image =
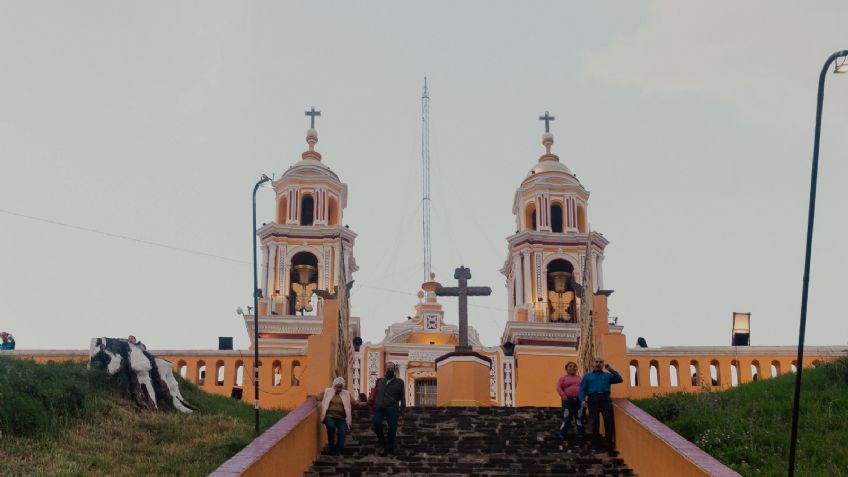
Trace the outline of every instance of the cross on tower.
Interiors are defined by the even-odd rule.
[[[306,116],[310,116],[310,119],[311,123],[310,127],[314,129],[315,123],[315,117],[317,116],[321,116],[321,112],[320,111],[316,111],[314,106],[312,106],[310,111],[306,111],[305,114]]]
[[[549,122],[555,120],[555,117],[551,116],[550,116],[548,111],[545,111],[545,115],[539,117],[539,120],[541,120],[545,121],[545,132],[548,133],[549,131]]]
[[[468,343],[468,324],[467,301],[467,296],[487,296],[491,294],[491,287],[468,287],[467,282],[471,277],[471,270],[462,266],[455,270],[454,278],[458,280],[458,287],[441,287],[436,290],[436,296],[458,296],[459,320],[459,343],[454,350],[459,351],[471,351],[471,347]]]

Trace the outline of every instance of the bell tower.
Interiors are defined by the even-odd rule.
[[[545,151],[521,183],[514,196],[513,209],[517,231],[508,238],[508,255],[501,272],[505,275],[508,294],[508,322],[502,341],[506,342],[545,345],[576,346],[579,335],[579,320],[584,286],[588,288],[585,294],[587,301],[595,294],[604,295],[602,266],[605,248],[609,243],[602,235],[589,229],[588,210],[589,193],[569,168],[559,161],[559,157],[551,152],[554,138],[549,125],[555,118],[546,111],[539,119],[546,123],[542,141]],[[591,283],[586,283],[584,273],[591,266]],[[605,299],[604,310],[595,310],[596,317],[601,313],[606,326]]]
[[[348,283],[357,269],[352,249],[357,235],[343,224],[343,213],[347,203],[347,186],[322,160],[322,156],[316,149],[318,136],[314,119],[322,114],[313,107],[305,113],[310,119],[310,126],[306,134],[307,150],[301,154],[302,159],[293,165],[273,184],[276,194],[276,221],[262,225],[257,232],[261,245],[262,260],[260,270],[262,297],[259,302],[260,340],[265,347],[302,348],[308,336],[321,331],[321,299],[316,292],[323,291],[333,292],[342,275]],[[252,340],[253,327],[252,321],[245,319]],[[358,337],[358,322],[355,333]]]

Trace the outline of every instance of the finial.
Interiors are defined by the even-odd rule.
[[[431,281],[435,280],[436,275],[435,272],[430,272],[430,279]]]
[[[312,159],[321,161],[321,154],[315,151],[315,145],[318,140],[317,130],[315,128],[315,117],[321,115],[321,111],[316,111],[314,105],[310,110],[305,112],[305,116],[310,116],[310,127],[307,131],[307,135],[306,140],[310,149],[302,154],[302,159]]]
[[[551,155],[551,147],[554,142],[553,134],[549,132],[546,132],[543,136],[542,144],[545,146],[546,150],[546,155]]]

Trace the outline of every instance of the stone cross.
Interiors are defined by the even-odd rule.
[[[549,132],[549,122],[555,120],[555,117],[551,116],[550,116],[548,111],[545,111],[545,115],[539,117],[539,120],[541,120],[545,121],[545,133]]]
[[[315,117],[321,115],[321,111],[316,111],[314,106],[312,106],[310,111],[306,111],[305,114],[306,116],[310,116],[311,123],[310,127],[314,129],[315,123]]]
[[[468,343],[468,324],[467,301],[467,296],[487,296],[491,294],[491,287],[468,287],[467,282],[471,277],[471,270],[462,266],[455,270],[454,278],[458,280],[458,287],[441,287],[436,290],[436,296],[457,296],[459,304],[459,343],[454,350],[459,351],[471,351],[471,347]]]

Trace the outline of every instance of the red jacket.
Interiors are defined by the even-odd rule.
[[[569,375],[567,374],[560,377],[556,386],[559,396],[564,400],[568,398],[577,398],[579,394],[579,389],[581,381],[581,377],[578,375]]]

